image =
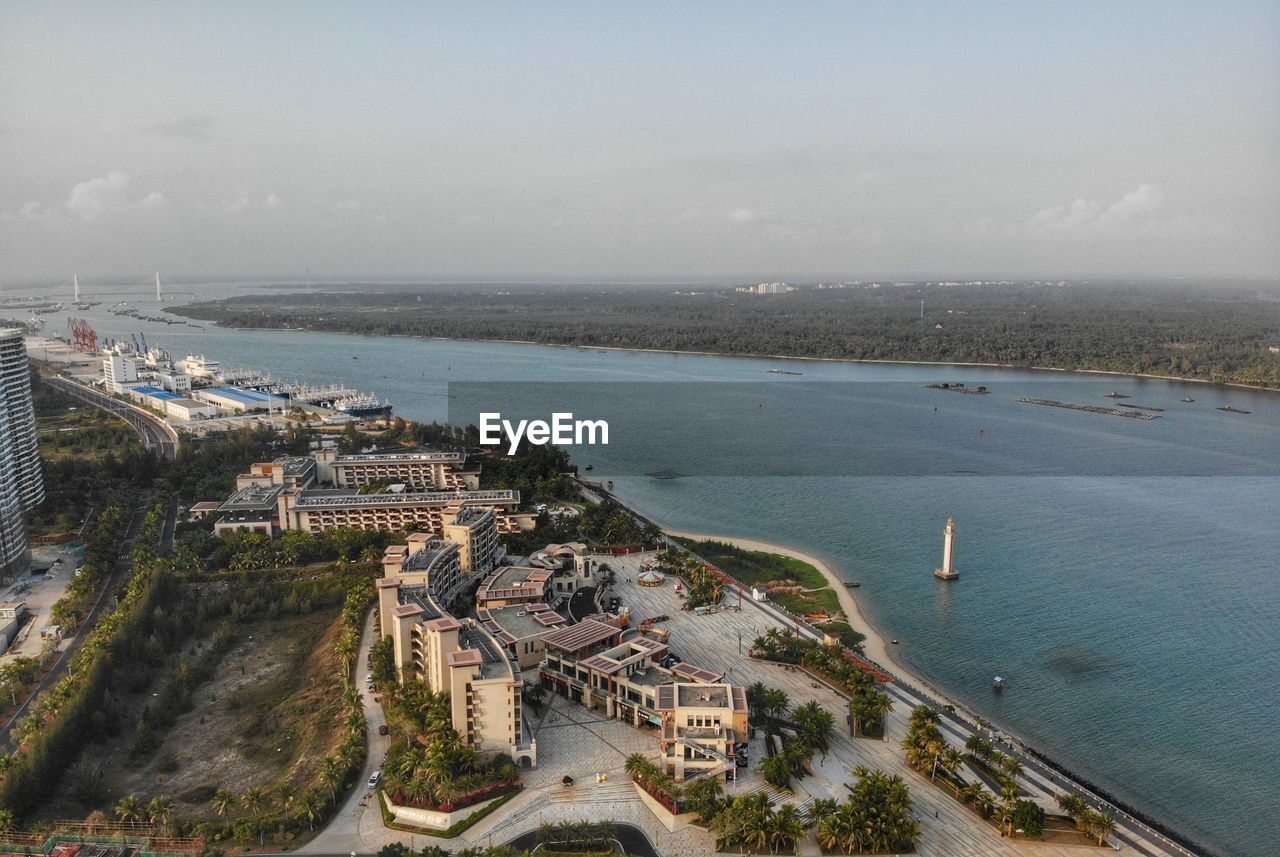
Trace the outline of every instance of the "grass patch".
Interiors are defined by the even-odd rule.
[[[791,581],[809,592],[771,594],[770,599],[795,614],[802,615],[812,611],[838,615],[841,611],[838,596],[818,569],[811,564],[791,557],[771,552],[747,550],[715,540],[700,541],[685,539],[677,540],[712,564],[749,586],[765,585],[783,581]]]

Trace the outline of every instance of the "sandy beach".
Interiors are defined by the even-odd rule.
[[[892,648],[887,639],[871,625],[862,612],[856,599],[833,569],[823,559],[788,547],[752,539],[713,534],[693,533],[664,527],[665,532],[674,537],[701,541],[712,540],[730,544],[745,550],[768,552],[787,556],[809,564],[817,568],[837,595],[839,603],[850,625],[867,637],[862,646],[866,656],[871,660],[885,667],[904,680],[941,696],[931,684],[905,667],[894,655]]]

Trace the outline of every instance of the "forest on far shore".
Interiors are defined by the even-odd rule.
[[[245,328],[292,328],[364,334],[521,341],[570,346],[700,351],[725,354],[906,361],[967,362],[1165,375],[1280,389],[1280,336],[1280,286],[1273,282],[1107,281],[1036,283],[856,283],[800,285],[782,294],[748,294],[729,287],[492,285],[344,286],[309,294],[283,292],[197,303],[169,310],[186,316]]]

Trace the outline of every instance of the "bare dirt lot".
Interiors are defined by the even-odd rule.
[[[326,611],[246,622],[237,628],[237,641],[218,664],[212,678],[195,690],[192,709],[179,717],[155,751],[131,760],[135,720],[156,690],[152,686],[130,697],[127,707],[129,714],[118,736],[104,745],[90,745],[83,760],[64,778],[62,798],[50,804],[47,817],[76,818],[98,808],[110,815],[116,802],[126,794],[137,794],[145,800],[159,795],[173,799],[178,815],[212,817],[211,797],[221,787],[240,795],[247,787],[269,788],[286,779],[301,787],[311,781],[320,759],[338,744],[342,725],[337,685],[339,665],[333,648],[341,625],[335,611]],[[91,797],[76,785],[94,766],[100,770],[100,784]],[[185,654],[194,659],[200,646],[189,645]]]

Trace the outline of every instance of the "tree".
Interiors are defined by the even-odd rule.
[[[224,816],[233,810],[236,804],[236,799],[234,794],[228,790],[224,788],[216,790],[211,802],[218,816]]]
[[[781,806],[771,819],[770,842],[771,853],[776,853],[782,847],[791,845],[804,836],[805,826],[802,815],[794,804],[788,803]]]
[[[0,833],[8,833],[16,830],[16,819],[13,812],[7,809],[0,809]]]
[[[147,807],[147,817],[151,824],[158,827],[167,833],[169,827],[173,820],[174,814],[174,805],[171,799],[161,796],[155,796],[149,803]]]
[[[761,766],[761,771],[764,778],[769,784],[779,789],[789,790],[794,769],[790,760],[783,754],[779,754],[772,757],[765,759]]]
[[[683,807],[685,811],[697,813],[703,824],[708,823],[720,811],[723,793],[719,778],[708,776],[696,780],[685,787],[683,795]]]
[[[129,794],[119,800],[114,809],[115,814],[122,822],[131,823],[138,823],[143,820],[145,811],[141,798],[135,794]]]
[[[299,813],[307,820],[310,831],[314,831],[314,823],[322,817],[325,804],[322,796],[316,789],[310,788],[303,793],[299,801]]]
[[[321,761],[319,773],[319,782],[330,791],[330,801],[336,804],[336,790],[342,783],[344,779],[344,767],[338,760],[331,756],[326,756]]]
[[[826,756],[830,746],[830,738],[834,730],[834,716],[815,701],[810,701],[796,709],[793,720],[796,726],[798,740],[807,747]]]
[[[251,813],[255,813],[262,809],[266,802],[266,798],[262,788],[256,787],[249,787],[244,790],[241,800],[246,810]]]
[[[1117,824],[1114,818],[1105,812],[1101,812],[1094,815],[1092,820],[1091,831],[1097,837],[1099,846],[1104,845],[1107,839],[1116,833],[1117,829]]]

